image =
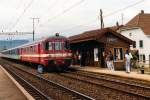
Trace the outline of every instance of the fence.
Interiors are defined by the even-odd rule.
[[[142,60],[137,60],[135,66],[136,64],[137,71],[143,73],[147,73],[150,74],[150,60],[144,60],[140,61]],[[143,71],[144,72],[142,72],[142,71]]]

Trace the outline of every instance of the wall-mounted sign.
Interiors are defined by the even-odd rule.
[[[117,42],[118,40],[115,36],[111,35],[107,38],[108,40],[108,42]]]

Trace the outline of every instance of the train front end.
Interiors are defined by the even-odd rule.
[[[45,66],[49,67],[50,68],[54,67],[57,68],[62,68],[62,69],[71,65],[72,59],[72,52],[71,52],[68,39],[62,36],[59,36],[57,33],[55,37],[52,37],[46,40],[44,44],[45,44],[45,53],[48,55],[44,61],[45,62]]]

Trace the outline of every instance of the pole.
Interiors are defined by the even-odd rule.
[[[35,20],[38,20],[39,22],[39,18],[31,18],[33,21],[33,42],[35,39],[35,35],[34,37],[35,33]]]
[[[100,11],[100,26],[101,24],[100,29],[104,28],[103,16],[102,15],[103,13],[101,8]]]
[[[33,19],[33,42],[34,40],[34,17]]]
[[[123,25],[124,18],[124,14],[122,12],[121,16],[122,24]]]

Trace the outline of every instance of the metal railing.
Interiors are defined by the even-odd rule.
[[[150,60],[138,60],[134,63],[137,63],[135,65],[137,69],[138,72],[144,70],[144,72],[149,73],[150,75]]]

